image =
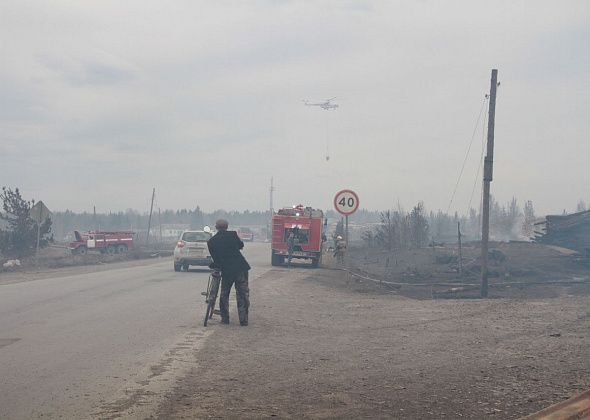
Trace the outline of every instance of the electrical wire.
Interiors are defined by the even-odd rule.
[[[329,161],[330,159],[330,154],[329,145],[330,141],[329,122],[329,115],[327,115],[326,118],[326,153],[325,157],[326,161]]]
[[[484,116],[484,119],[482,127],[482,143],[479,164],[476,174],[471,194],[467,211],[469,213],[477,183],[482,166],[484,158],[485,144],[485,140],[486,140],[485,136],[487,124],[487,105],[486,107],[486,112]]]
[[[488,98],[487,99],[487,95],[482,102],[482,103],[473,131],[461,169],[453,191],[446,213],[448,214],[451,206],[455,197],[457,190],[463,174],[475,137],[484,108]]]

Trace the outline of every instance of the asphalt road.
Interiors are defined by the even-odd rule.
[[[211,332],[201,326],[205,303],[200,293],[206,286],[208,272],[191,269],[189,273],[173,271],[171,258],[155,263],[151,261],[144,266],[127,267],[92,273],[63,275],[32,281],[0,285],[0,419],[60,418],[115,418],[126,412],[139,416],[138,405],[149,411],[151,402],[157,405],[157,395],[174,382],[174,376],[189,368],[194,348],[198,348]],[[268,244],[246,244],[245,254],[253,267],[251,274],[252,281],[270,269]],[[231,306],[233,321],[236,322],[235,305]]]

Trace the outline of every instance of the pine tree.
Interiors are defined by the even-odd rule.
[[[18,188],[13,189],[3,187],[0,196],[3,211],[0,215],[0,220],[4,221],[9,229],[0,229],[0,249],[3,253],[10,254],[20,258],[30,253],[36,248],[37,236],[37,222],[32,219],[30,215],[30,211],[34,204],[34,200],[28,201],[22,198],[21,194]],[[47,237],[51,231],[51,219],[47,218],[40,226],[40,246],[45,246],[49,242]]]

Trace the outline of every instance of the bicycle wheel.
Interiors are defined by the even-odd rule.
[[[212,314],[213,310],[211,306],[211,304],[207,304],[206,312],[204,321],[204,325],[206,328],[208,320],[211,319]]]
[[[205,303],[206,303],[206,311],[204,321],[204,325],[206,328],[208,319],[210,319],[210,306],[211,286],[211,276],[208,281],[208,285],[207,287]]]
[[[219,290],[220,282],[220,278],[215,276],[214,276],[211,283],[211,287],[209,299],[209,305],[210,309],[209,316],[209,320],[213,316]]]
[[[208,320],[212,318],[216,302],[219,289],[220,281],[220,276],[212,274],[209,279],[207,292],[206,303],[206,312],[204,321],[204,325],[206,328]]]

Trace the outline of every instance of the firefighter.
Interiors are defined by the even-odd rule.
[[[239,238],[235,231],[228,231],[228,222],[223,219],[219,219],[215,225],[217,232],[208,242],[208,246],[210,254],[213,260],[213,264],[221,269],[222,273],[222,277],[220,299],[220,310],[223,324],[229,324],[229,297],[232,285],[235,285],[239,320],[241,326],[248,326],[248,320],[249,298],[248,275],[248,270],[251,268],[241,252],[245,244]]]
[[[340,235],[336,237],[336,239],[334,255],[336,257],[339,264],[343,264],[344,260],[344,256],[346,251],[346,243]]]
[[[291,262],[295,246],[295,235],[293,231],[291,231],[288,236],[287,241],[288,261],[288,266],[290,269],[291,265]]]

